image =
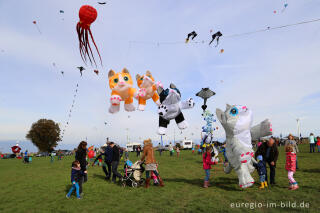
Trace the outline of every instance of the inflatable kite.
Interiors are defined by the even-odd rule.
[[[80,20],[77,24],[76,28],[78,36],[79,42],[79,47],[80,53],[82,60],[86,63],[87,59],[87,57],[92,65],[92,59],[95,65],[97,65],[96,64],[90,44],[89,39],[89,34],[95,47],[100,59],[101,64],[102,64],[102,60],[98,49],[91,32],[90,25],[96,20],[97,16],[97,10],[91,6],[89,5],[84,5],[80,8],[79,12],[79,16]]]
[[[159,96],[156,91],[160,84],[159,82],[156,84],[152,75],[150,71],[147,71],[145,75],[140,76],[138,73],[136,76],[137,84],[140,89],[139,90],[139,94],[138,92],[135,96],[136,100],[137,98],[139,103],[138,108],[138,110],[143,111],[144,111],[146,105],[146,101],[151,98],[152,98],[155,103],[159,106],[160,105]],[[140,93],[140,97],[139,95]]]
[[[180,111],[183,109],[188,109],[193,108],[195,104],[192,98],[189,98],[189,99],[185,101],[181,101],[181,94],[174,84],[170,83],[170,88],[164,90],[162,87],[158,87],[157,91],[160,97],[160,106],[158,107],[159,121],[159,125],[158,134],[163,135],[165,135],[167,127],[170,122],[170,120],[175,119],[176,122],[179,129],[186,129],[188,125],[184,118],[183,113]]]
[[[93,158],[95,153],[94,154],[94,150],[90,150],[88,153],[88,158],[91,159]]]
[[[112,70],[110,70],[108,74],[110,90],[111,89],[112,91],[110,100],[111,104],[109,111],[110,113],[114,113],[119,112],[120,108],[120,102],[123,101],[125,102],[124,107],[126,111],[130,112],[135,110],[135,108],[133,104],[133,97],[134,97],[136,93],[136,89],[132,88],[133,82],[132,78],[129,72],[125,67],[122,71],[123,72],[116,73]]]
[[[230,163],[224,168],[225,173],[230,173],[233,168],[238,175],[239,183],[240,188],[246,188],[251,186],[254,184],[254,180],[251,175],[254,170],[252,159],[254,155],[254,150],[253,152],[251,141],[257,138],[267,136],[272,134],[271,124],[268,119],[255,126],[251,128],[251,126],[253,119],[252,115],[252,111],[245,106],[235,105],[231,106],[227,104],[225,113],[219,109],[216,110],[217,117],[224,128],[226,133],[226,155]]]
[[[204,112],[206,110],[207,106],[206,104],[207,100],[208,99],[216,94],[216,93],[212,91],[208,88],[202,88],[202,90],[195,95],[203,99],[204,100],[204,104],[201,106]]]
[[[203,115],[205,122],[206,120],[206,125],[202,127],[202,131],[206,133],[211,133],[215,130],[212,125],[213,122],[216,122],[215,118],[214,120],[214,115],[212,113],[211,114],[209,110],[207,110],[201,115]]]
[[[194,31],[192,31],[192,32],[188,34],[185,42],[188,43],[191,36],[192,41],[197,35],[198,34]]]
[[[14,154],[19,153],[20,153],[21,149],[17,143],[15,146],[11,147],[12,151]]]

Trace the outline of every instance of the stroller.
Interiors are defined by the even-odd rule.
[[[145,169],[143,166],[144,162],[138,161],[136,161],[133,165],[131,161],[127,160],[124,165],[124,172],[122,184],[123,187],[129,186],[136,187],[144,185],[145,181],[145,179],[141,177]]]

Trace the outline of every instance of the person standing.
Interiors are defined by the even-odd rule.
[[[289,190],[295,190],[299,188],[298,184],[297,183],[293,177],[294,174],[296,170],[296,163],[295,165],[296,160],[296,158],[295,160],[296,155],[293,150],[294,150],[292,145],[290,144],[285,146],[286,156],[286,163],[285,168],[288,172],[289,186]]]
[[[28,150],[26,150],[24,154],[24,163],[28,163],[29,159],[28,158]]]
[[[141,147],[139,145],[136,149],[137,155],[137,157],[140,157]]]
[[[170,141],[169,148],[170,156],[173,156],[173,147]]]
[[[82,172],[79,161],[74,161],[72,164],[71,176],[71,180],[72,186],[69,191],[65,198],[67,198],[69,199],[73,191],[76,190],[76,193],[77,199],[81,199],[79,189],[79,181],[82,175]]]
[[[163,187],[164,185],[163,181],[159,175],[158,171],[157,170],[157,164],[154,155],[154,151],[151,139],[147,139],[149,140],[145,140],[144,143],[143,155],[141,159],[141,161],[144,161],[145,159],[146,168],[145,166],[146,174],[146,183],[145,188],[148,188],[151,180],[150,175],[150,173],[154,172],[153,173],[158,179],[160,183],[160,186]]]
[[[270,184],[272,185],[276,184],[275,181],[275,172],[276,164],[278,157],[279,154],[277,146],[273,138],[270,138],[268,142],[262,143],[262,144],[255,153],[256,160],[258,155],[262,155],[263,156],[263,160],[269,165],[270,169]],[[268,183],[268,177],[266,172],[266,180]]]
[[[180,149],[177,145],[176,150],[178,159],[180,154]]]
[[[117,170],[119,164],[120,158],[120,153],[119,148],[118,146],[113,143],[115,142],[110,142],[110,146],[112,149],[112,162],[111,164],[113,176],[112,179],[113,182],[116,183],[116,177],[117,177],[121,180],[122,180],[122,176]]]
[[[288,139],[285,143],[285,146],[292,145],[293,149],[293,152],[297,155],[295,156],[296,162],[296,169],[298,169],[297,153],[299,152],[299,151],[296,141],[295,141],[293,136],[291,135],[293,134],[289,134]]]
[[[315,138],[313,133],[310,133],[309,139],[310,149],[310,153],[313,152],[315,152]]]
[[[158,145],[158,150],[161,157],[162,152],[162,148],[160,142]]]
[[[320,137],[318,135],[317,139],[317,143],[316,146],[317,144],[318,154],[320,151]]]
[[[103,170],[106,176],[105,180],[110,180],[112,171],[111,167],[113,156],[113,150],[110,144],[110,142],[107,142],[107,147],[105,149],[104,156],[105,154],[104,161]]]
[[[212,165],[216,164],[212,161],[211,154],[211,149],[212,149],[209,145],[208,148],[207,146],[204,154],[203,152],[203,168],[205,171],[205,175],[206,175],[204,180],[204,184],[203,186],[204,188],[208,188],[210,185],[209,181],[210,179],[210,173],[211,165]]]
[[[87,151],[87,142],[83,141],[81,141],[78,146],[75,157],[75,160],[79,161],[81,170],[82,171],[79,180],[78,185],[79,183],[79,192],[81,196],[82,190],[82,184],[85,182],[87,182],[87,163],[86,159]]]

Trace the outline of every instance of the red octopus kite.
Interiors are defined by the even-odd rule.
[[[77,24],[76,28],[79,40],[79,48],[82,60],[86,63],[87,59],[87,57],[92,65],[92,59],[94,63],[96,66],[96,64],[90,44],[89,39],[89,33],[91,38],[91,39],[96,49],[100,59],[101,64],[103,63],[102,62],[100,54],[93,37],[90,29],[90,25],[96,20],[97,16],[97,10],[91,6],[89,5],[84,5],[80,8],[79,12],[79,16],[80,20]]]

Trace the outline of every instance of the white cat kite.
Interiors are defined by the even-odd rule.
[[[230,173],[233,168],[238,175],[239,183],[240,188],[246,188],[251,186],[254,184],[254,180],[251,175],[254,170],[253,164],[252,162],[254,154],[252,147],[251,141],[257,139],[261,137],[267,136],[272,134],[271,124],[268,119],[265,120],[259,124],[251,128],[252,122],[253,120],[252,111],[245,106],[235,105],[231,106],[227,104],[225,113],[219,109],[216,110],[216,115],[220,122],[224,128],[226,133],[226,154],[229,161],[228,166],[224,168],[225,173]]]

